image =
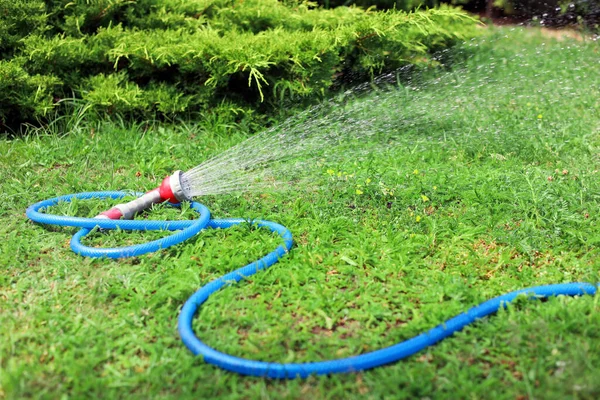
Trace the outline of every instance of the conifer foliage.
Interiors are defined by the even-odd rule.
[[[173,116],[193,113],[222,112],[265,112],[284,101],[325,96],[338,78],[345,74],[367,77],[411,63],[426,63],[428,53],[449,46],[474,34],[475,21],[456,9],[442,8],[412,13],[398,11],[376,12],[344,7],[328,10],[317,8],[313,3],[289,0],[0,0],[0,124],[9,125],[44,119],[51,110],[60,110],[63,98],[76,98],[98,112],[136,117]]]

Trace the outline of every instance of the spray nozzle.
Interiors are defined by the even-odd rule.
[[[181,182],[182,171],[178,170],[173,173],[172,175],[165,178],[158,189],[162,200],[164,201],[168,201],[175,204],[185,200],[190,201],[191,199],[186,196],[183,190]]]
[[[132,219],[138,213],[149,208],[154,204],[166,201],[175,204],[185,201],[192,200],[183,191],[181,181],[182,171],[177,170],[170,176],[166,177],[158,188],[151,190],[140,197],[127,203],[117,205],[111,209],[100,214],[95,218],[116,219]]]

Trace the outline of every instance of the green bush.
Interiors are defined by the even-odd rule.
[[[43,116],[54,107],[53,92],[59,88],[60,81],[55,77],[47,75],[30,74],[24,70],[20,63],[21,59],[14,59],[10,61],[0,60],[0,121],[25,121],[34,117]]]
[[[440,0],[318,0],[317,3],[328,9],[337,7],[355,5],[364,8],[375,7],[379,10],[395,9],[398,10],[410,11],[419,8],[430,8],[440,6]]]
[[[24,37],[33,32],[39,33],[41,28],[45,25],[45,7],[43,1],[19,0],[0,0],[0,59],[4,59],[11,56],[20,45],[19,41]]]
[[[326,8],[354,5],[365,8],[375,8],[379,10],[395,9],[408,11],[420,8],[424,9],[438,6],[445,3],[463,7],[470,12],[487,14],[492,17],[515,17],[523,21],[533,20],[542,25],[552,27],[574,26],[598,32],[600,28],[600,0],[465,0],[317,0],[318,4]]]
[[[424,12],[408,13],[394,11],[372,12],[357,8],[315,9],[311,3],[269,0],[83,0],[11,1],[0,0],[0,41],[7,59],[2,65],[3,80],[0,87],[19,92],[17,96],[1,95],[3,110],[0,120],[3,124],[13,124],[42,118],[61,99],[76,96],[100,112],[126,114],[135,117],[163,116],[170,117],[185,113],[204,113],[212,111],[235,113],[252,110],[267,112],[274,106],[290,99],[309,99],[327,95],[334,81],[345,74],[366,78],[411,63],[428,63],[427,54],[476,34],[475,20],[458,10],[445,7]]]

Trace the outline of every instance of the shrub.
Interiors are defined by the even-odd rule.
[[[346,6],[355,5],[364,8],[375,7],[379,10],[395,9],[398,10],[410,11],[419,8],[423,8],[423,9],[436,7],[440,5],[441,0],[319,0],[316,2],[326,8],[333,8],[341,6]]]
[[[20,46],[19,41],[32,32],[38,32],[45,25],[44,4],[42,1],[21,0],[0,0],[0,58],[4,59],[11,56],[14,52]]]
[[[0,41],[5,47],[10,60],[2,65],[7,69],[5,87],[22,87],[14,101],[5,95],[2,105],[9,111],[0,115],[2,123],[16,123],[39,118],[53,106],[52,100],[75,96],[92,105],[95,110],[108,113],[122,113],[137,117],[159,116],[172,117],[182,113],[203,112],[216,109],[233,113],[248,110],[267,112],[275,105],[290,99],[310,99],[326,95],[334,82],[345,74],[367,78],[409,63],[427,63],[427,54],[475,34],[475,20],[458,10],[445,7],[425,12],[407,13],[394,11],[372,12],[357,8],[315,9],[310,3],[269,0],[55,0],[10,3],[6,0],[0,0],[5,8],[17,9],[30,20],[31,34],[13,17],[1,19]],[[30,91],[37,84],[36,96]]]
[[[483,13],[490,17],[506,17],[517,18],[523,21],[532,20],[538,21],[543,25],[553,27],[573,26],[582,27],[596,32],[600,31],[600,0],[547,0],[543,1],[535,0],[318,0],[318,3],[326,8],[341,6],[355,5],[365,8],[373,7],[379,10],[393,9],[404,10],[424,9],[438,6],[444,3],[463,7],[470,12]]]
[[[0,60],[0,121],[25,121],[29,119],[41,117],[54,107],[53,92],[59,88],[60,81],[55,77],[46,75],[30,74],[23,69],[20,59],[14,59],[9,61]]]

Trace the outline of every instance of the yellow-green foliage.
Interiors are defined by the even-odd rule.
[[[0,59],[0,122],[7,121],[22,121],[26,120],[32,116],[44,115],[54,107],[52,95],[53,91],[57,89],[59,85],[59,81],[56,77],[29,74],[20,66],[18,60],[5,61]]]
[[[31,32],[36,31],[45,24],[45,18],[44,14],[45,8],[42,1],[20,0],[0,0],[0,59],[5,58],[12,54],[19,45],[19,40],[26,36]]]
[[[0,108],[11,111],[0,114],[1,121],[12,123],[43,116],[52,106],[48,99],[77,96],[99,110],[140,116],[159,114],[170,116],[185,112],[201,112],[217,107],[240,109],[260,108],[263,112],[278,102],[293,97],[307,98],[326,95],[335,78],[347,73],[366,77],[410,63],[422,62],[428,53],[473,35],[475,21],[456,9],[444,8],[415,13],[366,11],[356,8],[316,9],[310,2],[259,0],[58,0],[12,2],[0,0],[0,7],[20,10],[20,19],[0,17],[0,43],[8,48],[11,68],[24,74],[23,95],[19,98],[34,101],[24,108],[3,93],[8,86],[17,84],[3,79],[0,84]],[[26,22],[32,28],[24,31],[21,19]],[[40,82],[33,96],[33,81]]]

